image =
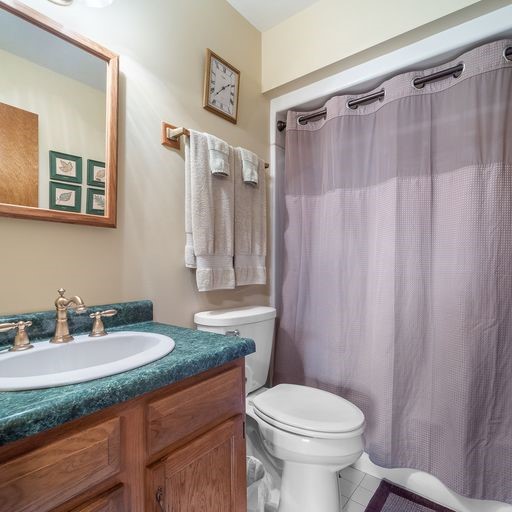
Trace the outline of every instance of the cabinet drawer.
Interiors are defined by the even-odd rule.
[[[188,435],[200,430],[204,427],[224,420],[234,415],[243,413],[245,409],[242,367],[236,367],[218,375],[149,404],[147,414],[148,427],[147,432],[148,453],[152,455]]]
[[[6,462],[0,466],[0,510],[12,512],[46,512],[118,472],[120,465],[120,421],[118,417],[52,443]]]
[[[123,487],[118,487],[98,497],[79,507],[72,510],[72,512],[125,512],[123,497]]]

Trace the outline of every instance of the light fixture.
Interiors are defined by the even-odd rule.
[[[106,7],[112,4],[114,0],[80,0],[80,4],[81,3],[89,7],[97,8],[101,8]]]
[[[110,6],[115,0],[79,0],[79,2],[88,7],[99,8]],[[48,0],[51,2],[58,5],[63,6],[68,6],[72,4],[74,0]]]

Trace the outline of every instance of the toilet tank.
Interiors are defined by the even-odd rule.
[[[273,307],[255,306],[201,312],[195,314],[194,321],[198,330],[207,331],[253,339],[256,345],[256,352],[246,357],[246,394],[264,386],[268,376],[271,358],[276,311]]]

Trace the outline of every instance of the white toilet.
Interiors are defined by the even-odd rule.
[[[198,329],[217,333],[250,338],[256,342],[256,353],[246,356],[246,373],[247,415],[256,421],[263,444],[271,456],[281,460],[283,466],[279,512],[339,512],[341,508],[339,498],[337,472],[355,462],[363,452],[364,415],[354,404],[336,395],[312,387],[285,384],[281,384],[269,389],[264,389],[270,365],[276,310],[270,307],[257,306],[196,313],[194,320]],[[248,443],[252,442],[248,435]]]

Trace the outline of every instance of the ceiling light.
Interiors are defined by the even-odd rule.
[[[68,6],[72,4],[73,0],[48,0],[51,2],[58,5],[63,6]]]
[[[106,7],[112,4],[114,0],[80,0],[80,4],[81,3],[89,7],[100,8]]]
[[[110,6],[115,0],[79,0],[82,4],[88,7],[99,8]],[[72,4],[74,0],[48,0],[51,2],[61,6],[68,6]]]

